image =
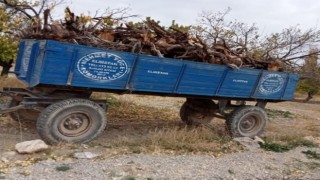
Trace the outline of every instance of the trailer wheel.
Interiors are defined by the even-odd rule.
[[[106,123],[105,110],[94,102],[89,100],[83,99],[78,99],[74,98],[60,101],[49,106],[41,112],[37,122],[37,130],[39,134],[43,140],[50,144],[56,144],[60,142],[85,143],[90,141],[102,132],[106,128]]]
[[[205,99],[189,99],[181,106],[180,111],[180,117],[182,121],[188,125],[196,125],[200,123],[208,122],[214,118],[214,111],[218,108],[216,104],[211,100]]]
[[[226,122],[227,126],[228,129],[233,137],[253,137],[258,135],[262,133],[265,127],[267,118],[266,112],[262,108],[255,106],[241,106],[233,111],[228,117]]]
[[[181,106],[180,111],[180,117],[182,121],[188,125],[193,125],[193,122],[194,124],[192,117],[191,119],[191,114],[195,113],[190,111],[193,111],[191,110],[193,109],[189,108],[187,103],[186,102]]]

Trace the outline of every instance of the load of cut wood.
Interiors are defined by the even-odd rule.
[[[48,19],[50,11],[48,10],[44,11],[44,25],[37,28],[30,28],[22,33],[21,38],[44,39],[49,39],[73,43],[83,45],[108,49],[122,51],[145,54],[162,57],[179,59],[217,64],[224,64],[236,69],[241,67],[261,69],[266,69],[275,71],[279,71],[281,67],[281,62],[276,60],[265,62],[250,57],[235,50],[231,50],[226,43],[222,40],[209,46],[199,37],[190,34],[174,28],[165,28],[160,26],[158,22],[148,18],[142,23],[137,24],[127,23],[123,23],[117,26],[109,25],[103,21],[109,20],[104,18],[100,18],[95,25],[87,26],[83,17],[76,16],[66,7],[66,14],[64,22],[54,21],[49,24]]]

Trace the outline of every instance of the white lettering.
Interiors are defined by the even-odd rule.
[[[119,78],[123,76],[127,73],[128,69],[126,62],[120,57],[114,54],[103,52],[96,52],[87,55],[81,58],[80,59],[77,64],[77,68],[80,73],[86,77],[95,80],[114,80]]]
[[[169,75],[169,72],[158,71],[148,70],[147,69],[147,73],[155,74],[164,75]]]

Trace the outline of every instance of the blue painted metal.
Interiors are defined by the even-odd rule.
[[[133,73],[130,73],[126,83],[125,89],[130,91],[131,89],[131,85],[130,84],[132,79]],[[136,58],[134,58],[133,64],[131,70],[131,71],[135,71],[136,67],[140,54],[137,54]]]
[[[186,67],[186,64],[185,64],[183,65],[182,65],[179,75],[175,84],[175,86],[173,92],[173,93],[177,93],[177,90],[181,81],[182,78]]]
[[[156,94],[160,93],[181,96],[202,96],[216,98],[220,97],[227,98],[242,98],[256,100],[288,100],[292,99],[299,77],[297,74],[243,68],[238,70],[233,69],[226,66],[164,58],[132,53],[108,50],[66,43],[48,40],[23,40],[20,44],[15,71],[18,78],[26,83],[31,87],[42,85],[51,85],[98,89],[105,91],[110,90],[151,93]]]
[[[71,58],[70,64],[70,68],[71,66],[68,77],[67,84],[68,85],[70,86],[72,84],[73,76],[75,68],[75,63],[77,59],[78,50],[76,49],[73,53],[72,60]]]

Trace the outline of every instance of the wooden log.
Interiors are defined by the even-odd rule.
[[[103,18],[93,24],[93,27],[89,25],[85,25],[80,22],[80,18],[73,13],[69,8],[66,8],[64,22],[56,21],[49,23],[48,19],[50,11],[48,10],[44,11],[44,25],[41,30],[33,31],[32,25],[20,33],[21,38],[51,39],[84,45],[108,49],[122,51],[147,54],[162,57],[174,58],[216,64],[222,64],[227,65],[233,68],[238,68],[243,67],[250,68],[265,69],[273,71],[281,71],[282,64],[281,60],[276,59],[265,62],[257,60],[245,54],[243,49],[231,50],[223,39],[210,46],[200,37],[191,35],[187,32],[183,32],[178,29],[172,28],[167,29],[159,25],[156,21],[149,19],[140,24],[136,25],[127,23],[116,26],[112,26],[105,23],[102,27],[103,22]],[[99,29],[97,25],[99,23]]]

